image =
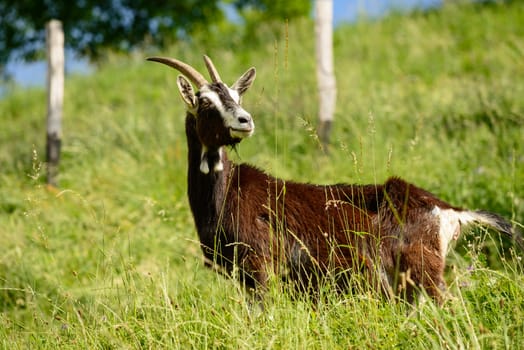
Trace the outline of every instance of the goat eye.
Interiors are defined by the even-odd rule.
[[[204,106],[208,106],[210,104],[210,100],[208,98],[204,97],[203,96],[200,100],[200,105]]]

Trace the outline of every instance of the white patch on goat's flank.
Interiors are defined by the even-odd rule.
[[[450,242],[457,239],[460,233],[461,226],[460,213],[452,209],[442,209],[435,205],[431,213],[439,218],[439,233],[441,250],[442,258],[444,259],[447,253]]]

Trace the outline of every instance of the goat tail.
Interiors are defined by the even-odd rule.
[[[482,210],[476,211],[463,211],[459,212],[459,219],[461,226],[468,226],[472,224],[476,224],[489,227],[511,238],[519,248],[520,250],[524,252],[524,241],[522,236],[522,232],[515,227],[513,227],[511,223],[499,215],[494,213]]]

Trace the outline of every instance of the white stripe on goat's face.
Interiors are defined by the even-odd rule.
[[[229,133],[232,138],[240,139],[251,136],[254,130],[254,124],[250,114],[240,106],[240,97],[237,91],[228,87],[222,83],[218,83],[210,85],[206,85],[201,88],[199,101],[208,102],[215,107],[220,114],[224,123],[224,127],[228,129]]]

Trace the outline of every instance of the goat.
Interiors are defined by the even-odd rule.
[[[334,276],[335,285],[343,290],[349,289],[348,278],[359,273],[374,289],[387,296],[398,297],[411,303],[422,288],[431,297],[440,303],[445,285],[443,277],[446,253],[451,242],[459,237],[463,227],[474,223],[491,227],[502,233],[514,236],[510,223],[494,213],[466,210],[449,204],[427,191],[396,177],[390,178],[383,184],[353,185],[349,184],[319,185],[286,181],[273,177],[251,165],[234,163],[228,159],[225,147],[236,145],[255,131],[252,116],[241,106],[241,97],[251,87],[256,75],[255,68],[250,68],[230,87],[223,83],[211,60],[205,55],[204,60],[213,82],[209,82],[196,69],[176,59],[163,57],[151,57],[147,59],[165,64],[181,72],[177,79],[177,86],[186,107],[185,129],[188,149],[188,164],[187,181],[189,202],[205,260],[230,275],[237,271],[241,282],[256,293],[263,294],[271,275],[280,276],[295,283],[302,290],[315,291],[326,276]],[[199,88],[196,94],[187,78]]]

